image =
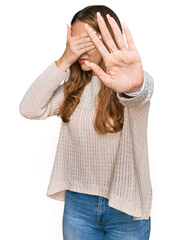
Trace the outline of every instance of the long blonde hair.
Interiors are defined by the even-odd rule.
[[[116,92],[105,85],[101,82],[101,87],[97,96],[98,102],[96,107],[96,111],[94,124],[94,128],[99,134],[112,133],[116,133],[122,130],[124,119],[124,106],[120,102],[116,95]],[[69,121],[71,115],[75,110],[80,101],[81,95],[86,85],[91,81],[92,75],[92,71],[83,71],[80,65],[77,60],[70,67],[70,75],[68,79],[64,84],[64,99],[62,104],[56,110],[56,115],[61,117],[62,121],[66,123]],[[100,30],[97,21],[96,13],[99,11],[101,14],[112,37],[117,47],[118,47],[111,27],[106,17],[108,13],[113,17],[119,26],[122,33],[123,33],[122,29],[121,24],[116,14],[109,8],[103,5],[92,5],[86,7],[75,14],[71,22],[71,27],[75,21],[82,21],[89,24],[93,28],[100,34]],[[104,72],[106,71],[103,59],[102,59],[99,65]],[[102,40],[104,45],[108,49],[104,41]]]

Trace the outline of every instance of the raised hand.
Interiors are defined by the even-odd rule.
[[[107,18],[112,29],[117,43],[118,47],[117,47],[110,34],[107,28],[104,20],[98,11],[97,16],[97,20],[101,33],[103,39],[107,46],[109,50],[109,52],[102,42],[96,35],[93,31],[88,24],[85,24],[86,29],[89,36],[92,41],[100,53],[104,61],[106,69],[106,73],[96,64],[91,62],[85,61],[85,62],[103,82],[106,86],[110,88],[119,93],[126,92],[130,93],[139,91],[142,87],[143,81],[143,71],[141,59],[139,54],[136,48],[130,31],[128,27],[123,23],[123,30],[126,38],[127,46],[122,33],[121,32],[119,27],[114,18],[113,18],[108,15],[107,14]]]
[[[89,37],[87,33],[83,33],[76,35],[72,37],[71,34],[71,29],[67,24],[67,38],[66,47],[65,51],[63,55],[64,55],[70,60],[71,64],[75,62],[82,54],[91,50],[95,48],[95,47],[93,43]]]
[[[77,35],[73,36],[71,36],[71,28],[70,28],[67,23],[67,35],[66,48],[63,54],[56,63],[57,67],[58,67],[63,71],[67,71],[67,70],[82,54],[87,52],[95,48],[94,44],[93,43],[90,38],[89,39],[88,33],[81,33]]]

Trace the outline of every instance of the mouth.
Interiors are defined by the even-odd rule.
[[[87,59],[82,58],[80,59],[77,60],[81,63],[84,63]]]

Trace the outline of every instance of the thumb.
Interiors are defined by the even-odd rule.
[[[108,87],[111,87],[111,80],[110,76],[103,71],[98,65],[92,62],[88,62],[86,59],[85,64],[90,67],[91,67],[91,68],[98,78],[100,78],[104,84]]]
[[[67,42],[71,37],[71,29],[67,23]]]

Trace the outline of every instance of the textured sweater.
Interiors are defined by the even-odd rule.
[[[109,133],[101,135],[94,130],[93,123],[93,119],[95,111],[94,99],[100,89],[100,79],[96,76],[92,76],[90,83],[85,86],[79,102],[68,123],[62,121],[59,136],[54,163],[52,170],[46,195],[51,198],[61,201],[65,201],[65,194],[67,189],[78,192],[95,195],[102,196],[108,199],[108,205],[132,216],[134,220],[148,219],[151,213],[152,199],[152,190],[149,167],[147,136],[148,117],[150,102],[154,87],[154,79],[145,71],[143,71],[145,83],[143,89],[140,94],[130,97],[122,93],[116,92],[117,97],[124,107],[124,122],[122,131],[115,133]],[[19,106],[19,110],[22,116],[29,119],[43,120],[54,115],[56,110],[62,102],[64,97],[63,88],[64,86],[62,82],[68,80],[70,73],[70,68],[66,73],[57,67],[54,60],[37,78],[31,85],[25,94]]]

